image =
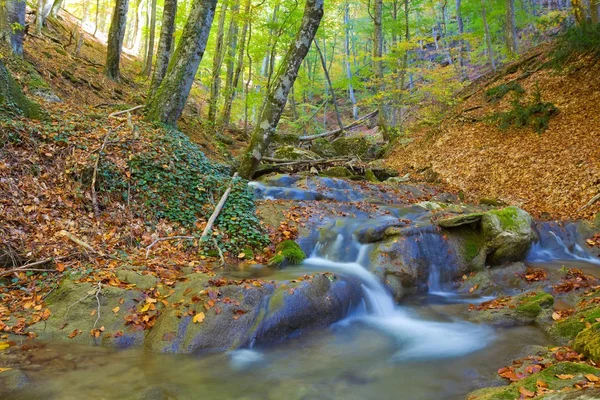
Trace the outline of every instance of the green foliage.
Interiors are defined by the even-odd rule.
[[[542,101],[539,89],[536,89],[532,100],[528,103],[523,103],[517,98],[513,99],[511,103],[511,109],[505,112],[499,112],[492,115],[489,119],[493,122],[498,123],[500,128],[504,130],[513,127],[517,128],[532,127],[539,134],[544,132],[548,127],[550,118],[558,112],[558,108],[551,103]]]
[[[561,69],[570,61],[575,57],[579,55],[591,55],[596,58],[600,58],[600,24],[587,24],[573,26],[565,30],[556,42],[556,46],[550,55],[551,59],[548,63],[548,65],[557,69]]]
[[[487,90],[485,94],[488,101],[496,102],[502,99],[507,94],[513,90],[516,94],[523,94],[526,92],[519,83],[514,81],[508,83],[499,85],[494,87]]]
[[[137,154],[128,162],[131,173],[131,188],[156,218],[165,218],[191,228],[198,218],[208,218],[214,209],[214,206],[231,181],[227,167],[210,162],[195,144],[182,132],[174,131],[161,131],[153,138],[155,145],[148,151]],[[219,239],[221,250],[238,251],[246,246],[257,247],[265,245],[268,241],[255,214],[255,206],[252,193],[245,181],[236,180],[227,201],[216,222],[216,228],[221,232],[213,238]],[[102,173],[109,190],[124,190],[123,186],[113,174],[108,163]],[[210,242],[207,247],[213,246]]]

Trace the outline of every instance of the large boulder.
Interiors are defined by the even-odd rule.
[[[277,148],[274,152],[274,158],[278,159],[298,161],[296,160],[315,160],[320,158],[319,155],[311,151],[303,149],[288,145]]]
[[[337,155],[336,151],[331,143],[328,139],[324,138],[319,138],[314,140],[311,147],[311,151],[325,158],[331,158]]]

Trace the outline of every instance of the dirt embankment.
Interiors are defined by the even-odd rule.
[[[450,113],[441,126],[413,133],[411,144],[398,146],[387,159],[389,165],[418,179],[418,172],[429,167],[439,175],[440,180],[463,192],[468,200],[478,201],[482,198],[490,198],[518,205],[538,217],[559,219],[580,218],[593,218],[600,210],[600,202],[583,208],[600,190],[600,64],[591,59],[579,59],[560,72],[541,66],[548,56],[542,51],[527,62],[507,67],[503,72],[482,82],[476,83],[467,89],[469,94],[463,93],[462,100]],[[543,102],[553,103],[558,109],[558,113],[550,118],[548,129],[539,135],[532,127],[500,129],[498,123],[490,122],[488,117],[494,113],[508,110],[516,97],[525,102],[530,101],[538,89]],[[489,100],[485,91],[514,81],[524,89],[524,93],[509,93],[497,102]]]

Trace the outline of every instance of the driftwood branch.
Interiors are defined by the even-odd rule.
[[[297,139],[300,141],[311,141],[318,138],[325,137],[332,135],[336,135],[342,132],[342,131],[346,131],[362,124],[368,120],[376,116],[380,111],[376,110],[354,121],[348,125],[343,128],[343,130],[339,128],[334,130],[314,135],[302,136]]]
[[[92,179],[91,187],[91,191],[92,203],[95,216],[97,217],[100,215],[100,211],[98,203],[96,189],[96,185],[98,169],[102,152],[106,146],[108,138],[112,132],[108,132],[105,136],[102,144],[99,150],[98,155],[95,162]]]
[[[150,250],[153,246],[159,242],[165,241],[176,240],[192,240],[197,238],[193,236],[170,236],[172,237],[167,237],[159,238],[155,239],[150,245],[146,247],[146,258],[148,258]]]
[[[223,207],[232,189],[234,182],[238,175],[237,171],[233,177],[227,189],[221,198],[215,209],[211,215],[203,232],[201,236],[201,240],[204,239],[212,227],[215,221]]]
[[[59,232],[61,235],[66,237],[73,242],[82,247],[90,251],[90,252],[102,255],[102,253],[96,250],[90,245],[77,237],[71,233],[65,230],[63,230]]]
[[[600,200],[600,193],[598,193],[588,201],[585,205],[581,207],[578,211],[580,211],[592,206],[592,205]]]
[[[109,118],[114,117],[128,113],[146,107],[143,105],[139,105],[132,108],[126,110],[114,112],[108,115]]]

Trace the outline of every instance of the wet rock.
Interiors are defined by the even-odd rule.
[[[450,217],[442,218],[436,221],[439,226],[446,229],[454,228],[465,225],[475,224],[481,221],[484,213],[471,213],[469,214],[459,215]]]
[[[548,385],[548,389],[552,390],[557,392],[564,388],[571,388],[577,383],[581,381],[586,381],[585,374],[591,374],[596,375],[600,374],[600,369],[594,367],[589,365],[571,362],[559,362],[537,373],[532,374],[509,385],[479,389],[470,393],[465,397],[471,400],[486,400],[517,399],[522,397],[519,391],[520,388],[524,388],[534,393],[537,391],[537,382],[541,381]],[[595,399],[593,392],[597,392],[596,389],[581,391],[575,391],[564,393],[556,393],[556,397],[552,397],[544,396],[544,399],[551,398],[555,400],[577,399],[581,400],[586,399]],[[561,374],[563,377],[573,376],[566,379],[561,379],[556,376]],[[591,398],[587,396],[591,394]]]
[[[385,182],[390,184],[399,183],[404,183],[409,181],[410,179],[410,174],[408,173],[401,177],[392,177],[386,180],[385,181]]]
[[[0,372],[0,395],[7,396],[11,393],[27,387],[31,385],[31,381],[23,371],[16,369]]]
[[[369,163],[370,168],[373,172],[377,179],[381,181],[385,181],[390,178],[397,177],[399,174],[397,170],[389,168],[385,165],[385,161],[381,159],[375,160]]]
[[[488,262],[493,265],[496,265],[512,261],[518,261],[524,259],[532,243],[536,237],[532,228],[533,222],[532,217],[526,212],[516,207],[507,207],[503,209],[490,211],[484,214],[481,221],[482,227],[482,232],[487,241],[488,253]]]
[[[383,219],[372,219],[367,221],[359,227],[355,234],[360,243],[374,243],[382,240],[384,237],[392,235],[398,232],[390,230],[390,228],[401,228],[406,226],[408,222],[395,218],[387,218]]]
[[[333,177],[342,178],[351,176],[352,174],[346,167],[340,166],[335,166],[337,167],[332,167],[325,170],[321,172],[321,176],[322,175],[329,177]]]
[[[308,150],[302,149],[287,145],[277,148],[274,152],[274,158],[288,160],[315,160],[320,158],[318,154]]]
[[[553,295],[543,292],[528,292],[508,299],[504,298],[490,301],[493,305],[488,306],[484,302],[480,307],[484,308],[480,310],[474,309],[468,315],[470,320],[474,322],[490,324],[500,326],[518,326],[531,324],[551,314],[554,301]]]
[[[285,240],[278,244],[275,250],[275,254],[269,261],[269,266],[281,268],[290,265],[297,265],[301,263],[307,256],[297,243],[291,240]]]

